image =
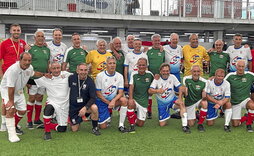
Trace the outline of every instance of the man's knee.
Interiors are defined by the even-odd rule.
[[[91,105],[90,110],[91,108],[91,111],[93,114],[98,113],[98,108],[96,104],[92,104],[94,105]]]
[[[17,110],[18,114],[23,116],[24,114],[25,116],[26,111],[25,110],[19,111],[21,110]]]
[[[121,97],[120,100],[121,106],[127,106],[127,99],[125,97]]]
[[[52,105],[48,104],[47,104],[44,109],[44,115],[46,116],[50,116],[54,114],[54,107]]]
[[[58,132],[66,132],[67,128],[67,126],[58,126],[57,129]]]

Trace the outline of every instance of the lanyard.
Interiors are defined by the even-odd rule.
[[[20,40],[18,40],[18,51],[16,48],[14,43],[12,39],[10,39],[14,48],[14,49],[16,53],[17,61],[19,59],[19,55],[20,47]]]
[[[81,97],[81,91],[82,87],[84,84],[87,78],[85,78],[85,79],[81,85],[80,84],[80,80],[78,75],[78,81],[79,93],[79,97]]]

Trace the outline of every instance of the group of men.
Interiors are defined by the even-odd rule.
[[[250,49],[241,45],[242,39],[241,34],[236,34],[233,39],[234,45],[228,47],[227,51],[222,51],[223,41],[218,39],[215,43],[215,48],[208,52],[198,42],[198,36],[192,33],[189,38],[190,43],[182,48],[179,44],[179,36],[175,33],[170,34],[170,45],[161,46],[161,37],[158,33],[151,36],[153,46],[150,48],[142,46],[142,41],[129,34],[126,39],[127,44],[123,44],[119,37],[115,37],[109,45],[111,49],[107,50],[107,41],[100,39],[96,42],[97,49],[87,52],[81,44],[81,36],[75,32],[71,38],[73,45],[69,48],[62,42],[63,34],[62,29],[54,29],[53,34],[53,41],[45,42],[44,31],[36,31],[34,35],[34,44],[28,45],[20,38],[21,26],[13,23],[10,28],[11,37],[0,44],[0,57],[3,61],[0,65],[2,108],[2,118],[1,131],[8,131],[9,142],[20,142],[18,135],[24,134],[18,124],[27,111],[27,127],[32,130],[36,124],[38,128],[44,128],[44,140],[51,140],[51,130],[65,132],[69,123],[72,131],[78,131],[81,122],[87,118],[91,119],[93,134],[100,135],[100,129],[107,128],[111,120],[112,110],[119,110],[119,131],[123,133],[135,133],[135,126],[143,126],[146,119],[152,119],[152,95],[155,94],[158,106],[158,117],[160,126],[165,126],[170,116],[170,109],[179,110],[182,122],[182,130],[186,133],[191,133],[190,127],[196,124],[196,109],[200,108],[197,128],[201,132],[206,131],[203,125],[205,118],[208,125],[213,125],[219,109],[223,110],[225,114],[224,131],[231,132],[230,123],[232,118],[232,126],[238,126],[246,121],[248,132],[253,132],[252,125],[254,117],[254,102],[250,97],[251,87],[254,81],[254,75],[251,71],[251,63],[252,59]],[[207,80],[203,78],[203,61],[210,63],[210,78]],[[43,121],[40,120],[43,96],[46,92],[47,98],[43,113]],[[27,86],[28,98],[26,103],[23,87]],[[247,114],[241,117],[241,108],[246,108]],[[182,82],[180,75],[182,66],[184,69],[184,76]],[[130,125],[130,129],[125,126],[126,116]],[[34,121],[32,118],[34,109],[35,113]]]

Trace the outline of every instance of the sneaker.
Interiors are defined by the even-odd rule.
[[[39,119],[40,120],[34,121],[34,125],[40,125],[44,123]]]
[[[0,131],[3,132],[7,131],[6,123],[2,123],[1,126]]]
[[[23,135],[24,133],[17,125],[16,127],[16,134],[19,135]]]
[[[224,113],[223,110],[220,110],[219,117],[222,118],[224,117]]]
[[[9,135],[8,139],[9,139],[10,142],[14,143],[15,142],[19,142],[20,140],[20,138],[16,135]]]
[[[152,113],[151,112],[147,112],[147,119],[152,119]]]
[[[182,129],[184,133],[190,134],[191,132],[189,127],[187,126],[183,126]]]
[[[253,133],[253,129],[251,125],[247,125],[247,131],[251,133],[252,131]]]
[[[51,132],[45,132],[43,137],[44,139],[44,140],[48,141],[52,139],[51,134]]]
[[[124,133],[128,133],[129,131],[129,130],[122,126],[121,126],[117,129],[121,132]]]
[[[197,127],[199,131],[200,132],[205,132],[204,126],[202,124],[198,124],[198,127]]]
[[[43,123],[37,126],[35,127],[38,129],[44,129],[45,128]]]
[[[169,117],[176,119],[181,119],[180,112],[177,112],[173,114]]]
[[[130,125],[129,133],[135,133],[135,126],[134,125]]]
[[[224,131],[227,132],[231,132],[231,130],[230,126],[226,126],[225,124],[224,129]]]
[[[93,128],[92,129],[92,134],[96,135],[97,136],[101,135],[100,131],[99,133],[99,128],[97,127]]]
[[[28,122],[27,124],[27,128],[31,130],[34,129],[33,124],[32,122]]]

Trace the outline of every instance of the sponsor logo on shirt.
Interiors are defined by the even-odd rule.
[[[167,99],[169,97],[170,93],[172,90],[172,88],[166,88],[163,94],[161,94],[161,98]]]
[[[236,56],[237,57],[233,58],[232,63],[233,66],[236,66],[237,61],[243,59],[243,58]]]
[[[110,96],[111,94],[115,92],[116,88],[116,86],[112,85],[106,89],[105,94],[106,95]]]
[[[242,78],[242,82],[247,82],[247,79],[246,78]]]
[[[195,55],[192,56],[190,60],[190,63],[194,63],[193,64],[197,62],[199,60],[200,56],[199,56],[195,54]]]
[[[195,86],[196,90],[200,90],[201,88],[201,86],[199,85],[197,85]]]
[[[145,78],[145,82],[149,82],[149,78]]]
[[[179,63],[180,57],[179,56],[176,56],[172,57],[172,58],[170,62],[170,64],[174,65]]]
[[[104,61],[102,62],[98,65],[97,70],[102,71],[106,68],[106,62]]]

